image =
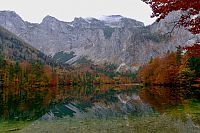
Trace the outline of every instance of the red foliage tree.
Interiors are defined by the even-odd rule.
[[[177,11],[181,11],[181,16],[179,20],[178,19],[178,24],[184,27],[194,34],[199,34],[200,32],[200,0],[141,0],[143,1],[148,4],[149,4],[153,11],[153,13],[151,17],[157,17],[157,21],[161,21],[160,20],[165,18],[170,12]]]
[[[187,53],[189,57],[198,56],[200,55],[200,43],[197,43],[191,46],[189,46],[182,48],[185,50],[187,50]]]

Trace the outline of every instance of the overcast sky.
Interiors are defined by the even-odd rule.
[[[31,22],[35,22],[40,23],[45,16],[48,15],[53,16],[60,20],[65,21],[71,21],[76,17],[94,17],[98,18],[103,15],[120,15],[131,18],[141,21],[145,23],[145,25],[151,24],[155,19],[150,18],[151,12],[151,10],[149,6],[144,3],[140,0],[0,0],[0,10],[9,10],[14,11],[18,14],[25,20]]]

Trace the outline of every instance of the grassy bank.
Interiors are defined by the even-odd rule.
[[[28,121],[11,121],[1,122],[0,120],[0,133],[10,132],[15,133],[22,129],[26,127],[30,124],[32,123]]]
[[[134,118],[120,118],[98,119],[87,119],[81,120],[83,119],[68,118],[64,118],[56,120],[48,121],[36,121],[27,127],[17,132],[20,133],[42,133],[46,132],[51,133],[83,133],[108,133],[112,132],[123,133],[127,132],[134,133],[199,133],[200,131],[199,127],[195,125],[189,120],[188,120],[184,122],[178,119],[176,119],[170,116],[164,115],[160,115],[162,116],[157,116]]]

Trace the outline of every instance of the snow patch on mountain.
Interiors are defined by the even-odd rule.
[[[101,16],[99,19],[102,21],[110,23],[115,22],[120,22],[123,17],[124,16],[118,15],[113,15],[109,16]]]

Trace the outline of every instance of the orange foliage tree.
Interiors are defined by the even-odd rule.
[[[193,34],[200,34],[200,0],[141,0],[143,1],[151,7],[153,12],[151,17],[157,17],[157,22],[158,22],[162,19],[163,19],[170,13],[176,11],[178,11],[180,16],[178,20],[177,19],[177,24],[178,26],[182,26],[187,29]],[[178,64],[180,65],[178,69],[178,82],[180,83],[189,84],[193,81],[195,76],[198,76],[196,77],[197,79],[199,75],[200,77],[200,71],[199,67],[200,61],[200,43],[197,41],[194,45],[185,47],[186,48],[182,48],[187,51],[187,57],[186,61],[182,61],[182,64]]]
[[[157,57],[153,59],[148,63],[150,64],[147,64],[144,66],[143,67],[140,71],[139,74],[139,80],[143,82],[148,84],[153,83],[155,83],[156,79],[155,74],[156,74],[154,70],[159,66],[160,62],[160,58],[158,57]]]
[[[154,59],[153,59],[141,69],[139,73],[139,77],[140,81],[146,84],[160,84],[164,85],[177,84],[187,84],[192,82],[194,75],[194,71],[193,71],[189,68],[188,64],[185,60],[181,59],[181,63],[177,62],[177,56],[175,52],[174,52],[166,54],[164,57],[157,57]]]

